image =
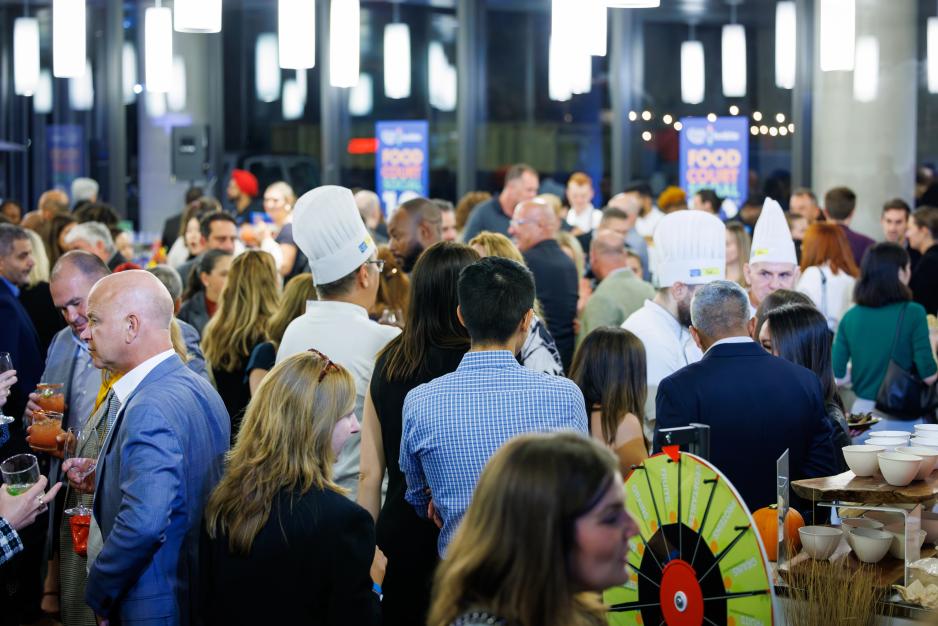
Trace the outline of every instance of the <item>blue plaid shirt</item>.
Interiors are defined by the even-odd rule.
[[[400,463],[407,482],[406,500],[425,518],[431,497],[444,523],[438,542],[438,552],[443,556],[471,500],[475,486],[488,459],[506,442],[522,433],[573,430],[588,435],[588,423],[583,396],[577,386],[569,380],[523,368],[509,351],[467,352],[456,371],[419,386],[408,393],[404,403]]]
[[[0,566],[10,559],[24,548],[22,541],[14,528],[4,518],[0,517]]]

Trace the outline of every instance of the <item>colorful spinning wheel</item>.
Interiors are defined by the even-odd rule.
[[[733,626],[772,625],[772,591],[764,549],[749,512],[739,495],[721,472],[700,457],[675,451],[654,455],[631,472],[625,482],[627,506],[638,524],[639,534],[632,539],[628,558],[631,575],[627,584],[607,590],[604,594],[605,603],[610,606],[609,623],[613,625],[678,626],[726,625]]]

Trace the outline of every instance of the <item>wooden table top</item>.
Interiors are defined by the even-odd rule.
[[[791,485],[796,494],[806,499],[814,501],[840,501],[870,504],[914,504],[934,499],[938,494],[938,472],[933,472],[925,480],[915,481],[904,487],[895,487],[888,484],[881,476],[865,477],[857,477],[851,470],[835,476],[792,481]]]

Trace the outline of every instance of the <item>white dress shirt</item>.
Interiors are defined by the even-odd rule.
[[[566,221],[569,226],[577,228],[583,233],[589,232],[598,227],[602,219],[602,211],[590,205],[580,213],[571,207],[566,216]]]
[[[855,279],[845,272],[833,273],[828,264],[820,266],[813,266],[806,268],[802,274],[796,287],[797,291],[809,296],[817,308],[824,314],[830,328],[835,331],[843,314],[852,306]]]
[[[638,217],[635,226],[636,231],[643,237],[647,239],[653,237],[654,231],[664,214],[657,206],[653,206],[647,215]]]
[[[117,398],[123,407],[128,398],[150,372],[168,358],[174,355],[175,351],[171,348],[148,359],[121,377],[112,387]]]

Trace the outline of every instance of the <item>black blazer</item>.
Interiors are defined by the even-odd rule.
[[[246,556],[234,555],[229,552],[227,534],[210,540],[203,527],[200,561],[203,616],[207,625],[302,624],[322,626],[368,626],[380,624],[380,607],[378,595],[373,592],[370,571],[376,545],[373,519],[365,510],[342,495],[330,490],[319,490],[314,487],[304,495],[283,491],[274,500],[268,520],[255,539],[250,554]]]
[[[37,332],[24,307],[6,284],[0,282],[0,346],[0,352],[9,352],[19,380],[13,387],[5,405],[2,409],[3,413],[19,419],[24,413],[28,397],[40,380],[44,365],[44,357]],[[22,421],[18,419],[5,427],[0,425],[0,456],[4,458],[26,450]]]
[[[575,334],[573,324],[576,317],[579,294],[579,279],[575,263],[563,252],[556,240],[550,239],[539,243],[523,253],[526,264],[534,276],[537,298],[541,303],[547,327],[555,341],[565,370],[569,369],[573,354]]]
[[[656,410],[656,429],[684,426],[692,422],[710,425],[711,462],[727,476],[752,511],[776,502],[776,461],[787,448],[790,452],[790,475],[792,480],[837,474],[837,468],[831,430],[828,426],[820,382],[816,375],[808,369],[771,355],[755,342],[723,344],[712,347],[699,362],[687,366],[661,381],[657,391]],[[799,508],[805,507],[792,493],[792,502]]]

